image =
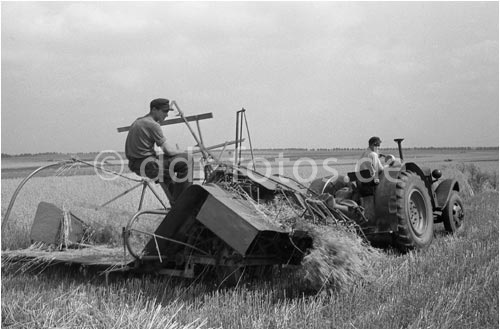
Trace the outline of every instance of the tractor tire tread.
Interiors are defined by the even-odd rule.
[[[424,197],[426,205],[426,214],[427,226],[431,226],[431,232],[433,223],[432,212],[430,212],[430,220],[429,216],[430,200],[426,193],[425,185],[418,175],[410,171],[404,171],[400,173],[399,181],[396,185],[396,196],[397,222],[398,220],[395,242],[398,248],[405,251],[428,245],[432,240],[433,234],[431,233],[423,242],[417,241],[413,234],[409,219],[407,219],[405,205],[406,207],[406,200],[408,192],[407,190],[413,186],[417,187]]]

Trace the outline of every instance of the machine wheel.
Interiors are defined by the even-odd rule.
[[[423,248],[427,246],[432,242],[433,236],[433,217],[431,203],[426,186],[420,176],[412,172],[402,172],[399,177],[400,181],[396,185],[397,211],[398,226],[396,242],[399,248],[406,250],[416,248]]]
[[[441,216],[444,224],[445,229],[447,232],[454,233],[462,227],[465,216],[464,211],[463,204],[461,199],[457,191],[452,191],[448,201],[445,207]]]

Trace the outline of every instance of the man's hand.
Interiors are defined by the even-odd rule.
[[[164,142],[160,147],[165,154],[169,157],[172,157],[182,153],[180,150],[174,148],[166,142]]]
[[[395,161],[395,157],[392,155],[386,155],[385,158],[385,162],[390,166],[392,166],[393,165]]]

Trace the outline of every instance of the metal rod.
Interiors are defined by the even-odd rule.
[[[140,215],[145,214],[149,214],[166,215],[169,213],[165,210],[143,210],[145,211],[140,211],[136,212],[128,222],[125,228],[123,237],[124,241],[125,246],[126,245],[127,249],[132,256],[137,259],[140,259],[140,256],[137,254],[135,252],[132,248],[129,241],[130,233],[130,231],[134,223],[138,218]]]
[[[202,153],[204,158],[207,159],[210,155],[210,153],[206,150],[205,149],[203,144],[193,130],[189,124],[189,123],[184,115],[184,114],[176,102],[177,101],[171,101],[172,105],[176,107],[179,114],[184,121],[200,149]]]
[[[216,159],[220,161],[221,157],[222,158],[224,151],[225,151],[228,144],[227,140],[224,144],[222,149],[220,153],[218,158]]]
[[[196,120],[196,123],[197,127],[200,140],[201,143],[204,144],[202,135],[200,125],[198,120]]]
[[[236,126],[235,141],[239,141],[239,135],[238,131],[239,125],[239,110],[236,114]],[[237,165],[238,163],[238,143],[236,143],[234,153],[235,151],[234,160],[234,164]]]
[[[143,188],[141,192],[140,203],[139,201],[138,211],[142,209],[142,207],[147,185],[145,180],[142,184],[143,186]]]
[[[151,185],[148,181],[145,181],[149,188],[152,192],[162,205],[165,209],[169,209],[168,208],[164,203],[156,191]]]
[[[209,147],[205,147],[206,150],[210,150],[219,148],[220,147],[224,147],[245,141],[245,139],[241,139],[243,140],[233,141],[226,141],[226,142],[215,145],[213,145]],[[202,151],[199,149],[194,149],[193,147],[192,153],[198,153]]]
[[[129,221],[125,229],[125,233],[124,238],[126,246],[129,252],[134,258],[138,259],[142,259],[132,248],[128,238],[129,238],[130,231],[135,231],[147,235],[157,238],[163,239],[171,242],[189,247],[202,253],[206,255],[210,254],[196,247],[186,243],[152,233],[145,232],[137,229],[132,229],[133,225],[140,215],[147,214],[167,215],[169,213],[162,210],[143,210],[145,211],[140,211],[135,214]]]
[[[396,142],[397,142],[398,146],[399,153],[401,161],[402,163],[403,161],[403,156],[401,142],[405,139],[403,138],[397,138],[393,140]]]
[[[8,220],[12,209],[19,192],[23,186],[24,186],[27,181],[39,172],[45,169],[56,166],[60,166],[71,163],[74,161],[72,160],[70,161],[66,160],[53,164],[51,164],[40,167],[34,171],[23,180],[18,186],[14,192],[12,196],[2,222],[1,227],[2,232],[4,232],[4,229],[6,224]]]
[[[141,182],[143,180],[141,179],[136,179],[125,176],[115,171],[109,170],[91,163],[81,160],[74,158],[72,158],[72,161],[82,163],[89,166],[102,170],[102,171],[110,173],[121,177],[129,180],[137,182]]]
[[[255,170],[256,170],[254,158],[253,149],[251,141],[250,133],[248,124],[246,114],[246,112],[242,113],[244,114],[245,123],[247,131],[247,135],[249,140],[249,144],[250,148],[252,161],[254,171]]]
[[[158,238],[174,243],[186,246],[187,247],[191,248],[206,255],[208,255],[210,254],[205,251],[200,249],[190,244],[173,239],[169,238],[159,235],[152,233],[150,233],[136,229],[129,229],[146,235],[149,235]]]
[[[242,110],[239,111],[240,115],[240,122],[239,135],[240,133],[239,140],[243,139],[242,138],[243,130],[243,115],[245,111],[245,110],[243,107]],[[238,165],[242,164],[241,163],[241,158],[242,146],[240,141],[239,155],[238,158]]]
[[[213,118],[213,114],[211,113],[203,113],[203,114],[188,116],[184,118],[188,121],[196,121]],[[181,118],[175,118],[166,120],[160,122],[160,126],[172,125],[173,124],[183,123],[185,121]],[[125,126],[127,127],[123,127],[117,128],[118,133],[129,131],[131,126]]]
[[[95,210],[97,210],[107,205],[121,197],[125,196],[125,195],[142,185],[142,183],[140,183],[128,189],[127,190],[120,194],[108,201],[97,207]]]

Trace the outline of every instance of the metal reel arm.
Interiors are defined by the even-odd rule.
[[[57,163],[47,165],[40,167],[34,171],[23,180],[18,186],[14,192],[7,209],[1,224],[1,228],[2,232],[3,232],[10,215],[12,209],[16,199],[19,193],[22,188],[26,183],[26,182],[39,172],[43,170],[51,167],[60,166],[73,163],[75,162],[72,160],[65,160]]]
[[[151,236],[152,238],[156,240],[156,238],[164,240],[177,244],[186,246],[201,253],[205,255],[209,255],[209,253],[198,248],[190,244],[173,239],[158,235],[154,233],[150,233],[136,229],[132,228],[134,224],[138,219],[142,215],[146,214],[167,215],[170,210],[143,210],[137,212],[128,222],[124,230],[124,234],[123,241],[124,239],[124,244],[131,255],[136,259],[157,259],[162,260],[162,255],[154,256],[141,256],[133,250],[129,240],[130,232],[133,231],[139,232],[139,233]]]

